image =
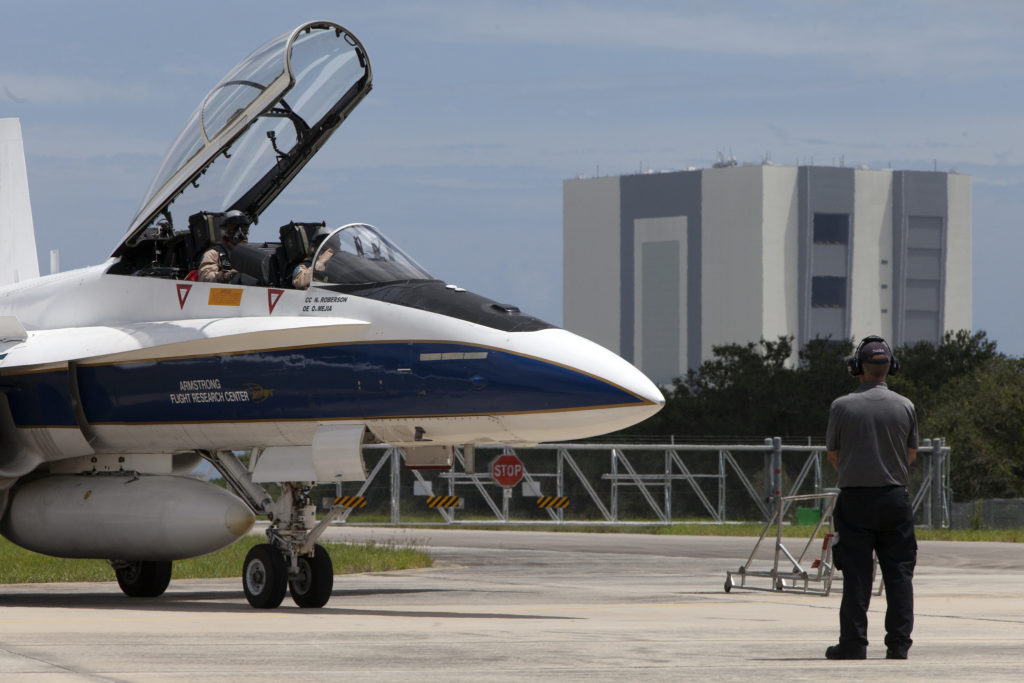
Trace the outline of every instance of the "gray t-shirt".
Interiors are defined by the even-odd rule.
[[[825,445],[829,451],[839,450],[838,488],[859,487],[907,486],[908,481],[908,448],[917,448],[918,442],[917,420],[914,405],[910,400],[890,390],[884,382],[863,382],[856,390],[835,400],[831,405]]]

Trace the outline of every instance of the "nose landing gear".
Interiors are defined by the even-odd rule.
[[[315,541],[326,527],[324,523],[315,526],[314,508],[309,499],[310,487],[286,482],[282,487],[282,493],[270,511],[272,521],[267,533],[268,543],[255,546],[249,551],[243,566],[243,589],[251,606],[261,609],[275,608],[280,605],[287,589],[295,603],[301,608],[321,608],[327,603],[332,593],[334,576],[332,560],[326,550]]]
[[[311,487],[308,483],[282,482],[280,495],[275,502],[263,487],[253,482],[251,474],[231,451],[204,452],[200,454],[213,464],[237,494],[247,503],[254,514],[270,516],[271,524],[267,531],[268,542],[253,547],[246,556],[243,566],[243,590],[250,605],[258,609],[271,609],[280,606],[287,590],[298,607],[321,608],[329,601],[333,588],[333,566],[329,553],[315,542],[337,515],[340,508],[336,508],[317,524],[315,517],[315,508],[310,499]]]

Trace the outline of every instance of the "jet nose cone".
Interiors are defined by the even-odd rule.
[[[660,388],[642,372],[634,366],[628,364],[633,374],[632,383],[634,393],[657,408],[652,414],[663,407],[665,403],[665,398]]]
[[[644,420],[660,411],[665,406],[665,398],[660,388],[641,371],[625,360],[618,358],[621,364],[617,375],[621,386],[643,402],[628,408],[633,423]]]
[[[549,329],[533,333],[523,339],[523,351],[528,340],[532,345],[530,356],[545,358],[546,362],[563,369],[557,388],[565,398],[565,405],[559,409],[553,407],[543,416],[534,411],[526,417],[508,416],[503,419],[523,441],[535,442],[568,440],[593,436],[616,431],[638,423],[657,413],[666,403],[661,391],[645,374],[610,350],[566,330]]]
[[[649,390],[642,395],[647,400],[651,402],[652,406],[652,410],[650,414],[653,415],[660,411],[664,407],[666,400],[660,389],[651,381]]]
[[[614,385],[636,398],[635,408],[641,410],[645,418],[656,413],[665,405],[665,398],[660,388],[641,371],[631,363],[613,352],[577,336],[576,346],[581,349],[585,344],[587,349],[586,364],[581,369]],[[580,354],[582,361],[585,354]]]

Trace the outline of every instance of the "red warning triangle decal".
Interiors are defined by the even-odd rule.
[[[187,299],[191,289],[193,285],[189,284],[177,284],[177,294],[179,302],[179,306],[183,309],[184,304]]]
[[[284,291],[280,289],[268,289],[268,301],[269,313],[272,314],[274,309],[276,306]]]

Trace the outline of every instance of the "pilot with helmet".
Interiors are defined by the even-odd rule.
[[[197,280],[201,282],[222,283],[237,282],[240,276],[239,272],[231,266],[229,255],[230,250],[237,244],[247,241],[249,221],[241,211],[230,211],[226,215],[221,225],[217,226],[215,233],[220,233],[221,239],[212,243],[209,249],[205,251],[199,264]]]
[[[329,235],[331,231],[325,227],[320,227],[314,235],[307,254],[307,258],[296,266],[292,273],[292,284],[295,289],[307,289],[311,283],[313,272],[322,273],[326,270],[326,263],[332,258],[334,251],[330,247],[326,248],[317,256],[315,266],[312,262],[312,256],[320,245]]]

